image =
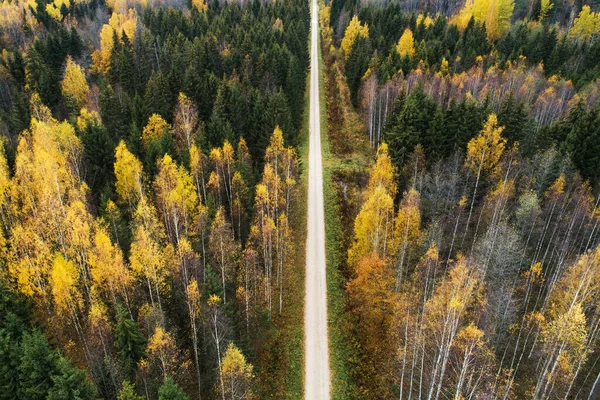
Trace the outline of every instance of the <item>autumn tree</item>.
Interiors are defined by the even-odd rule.
[[[183,166],[178,166],[167,153],[158,163],[158,173],[154,182],[154,186],[157,206],[163,217],[165,223],[167,235],[174,245],[178,244],[183,236],[187,237],[193,235],[195,228],[196,213],[198,208],[198,199],[196,189],[191,176]]]
[[[139,203],[134,217],[133,234],[134,236],[130,251],[130,263],[132,271],[138,276],[142,278],[146,281],[149,296],[152,304],[156,303],[162,309],[161,293],[165,293],[166,279],[171,273],[167,267],[167,256],[164,252],[168,249],[162,245],[165,234],[164,229],[160,224],[157,216],[156,209],[143,198]]]
[[[239,244],[235,241],[230,224],[226,221],[223,207],[219,207],[215,216],[210,230],[209,247],[212,258],[221,276],[221,281],[223,293],[223,302],[226,303],[226,297],[227,285],[233,277],[234,272],[239,258]]]
[[[155,113],[150,116],[147,123],[142,132],[141,138],[144,145],[149,146],[153,142],[158,142],[162,138],[164,134],[170,134],[171,127],[164,119],[161,115]]]
[[[147,353],[148,368],[152,371],[156,373],[164,379],[171,378],[182,379],[189,367],[189,361],[184,352],[178,349],[174,336],[169,332],[164,330],[164,328],[157,326],[153,334],[148,340]]]
[[[482,174],[494,172],[497,165],[504,151],[506,143],[506,139],[502,137],[503,127],[499,126],[496,115],[491,113],[483,128],[478,135],[469,141],[467,148],[467,154],[465,160],[465,165],[470,172],[475,173],[476,178],[468,216],[466,226],[469,227],[478,188]]]
[[[86,104],[89,93],[89,88],[84,71],[81,66],[77,65],[69,55],[66,61],[66,65],[63,79],[61,85],[62,93],[71,112],[74,113]]]
[[[341,48],[344,52],[345,57],[347,60],[351,53],[352,48],[356,38],[360,36],[364,38],[368,38],[369,34],[369,30],[367,24],[363,25],[358,19],[358,17],[356,14],[351,20],[349,24],[344,33],[344,36],[341,43]]]
[[[400,38],[398,43],[396,47],[396,50],[401,57],[407,56],[412,58],[415,54],[414,36],[410,28],[406,28],[404,32]]]
[[[216,392],[222,394],[227,399],[248,399],[253,397],[251,391],[253,375],[253,366],[247,362],[241,351],[232,343],[230,343],[224,355],[222,362],[223,377],[222,382],[223,387],[218,387]]]
[[[355,220],[354,227],[354,242],[348,251],[349,263],[352,265],[359,261],[362,257],[374,252],[378,254],[380,258],[384,259],[388,256],[394,254],[396,249],[390,246],[393,236],[393,223],[394,219],[393,198],[396,194],[397,188],[395,181],[396,172],[389,156],[387,144],[383,143],[379,147],[375,164],[371,171],[363,204]]]
[[[194,142],[194,136],[198,123],[198,112],[194,103],[183,93],[179,93],[178,102],[175,110],[174,127],[175,136],[177,137],[180,148],[189,150]]]
[[[423,236],[421,228],[420,194],[412,187],[404,196],[401,202],[394,222],[394,246],[398,249],[394,251],[397,258],[397,270],[396,274],[397,280],[396,287],[398,288],[402,282],[404,274],[405,265],[411,265],[411,261],[415,258]]]
[[[123,298],[129,307],[129,294],[132,284],[132,278],[130,272],[125,265],[122,253],[120,249],[112,243],[108,234],[104,228],[98,227],[94,235],[94,246],[89,256],[89,262],[91,269],[91,274],[95,285],[99,291],[111,299],[112,303],[116,308],[118,301],[118,296]]]
[[[189,283],[186,288],[186,302],[188,309],[188,313],[190,320],[190,324],[192,335],[192,341],[198,388],[198,392],[202,393],[201,377],[200,372],[199,345],[198,340],[199,320],[202,314],[201,301],[201,294],[197,282],[194,278],[191,278]]]
[[[121,201],[129,205],[129,207],[135,209],[137,203],[143,196],[143,189],[142,185],[143,173],[142,164],[127,148],[122,140],[116,148],[114,170],[116,179],[115,188],[118,195]]]
[[[488,39],[493,40],[499,39],[510,26],[510,20],[512,16],[515,4],[513,0],[468,0],[455,19],[458,25],[463,29],[467,26],[471,18],[481,24],[485,23]]]
[[[573,38],[579,38],[585,40],[595,37],[600,31],[600,13],[592,11],[589,5],[584,5],[581,10],[577,18],[573,21],[573,25],[569,31],[569,36]]]
[[[394,304],[394,275],[388,264],[377,253],[373,252],[363,256],[356,265],[354,271],[354,277],[346,284],[352,313],[356,316],[361,332],[359,348],[363,358],[365,377],[361,379],[363,390],[369,391],[368,397],[374,397],[376,393],[387,393],[385,382],[393,367],[392,356],[381,343],[388,342],[392,337],[392,328]]]

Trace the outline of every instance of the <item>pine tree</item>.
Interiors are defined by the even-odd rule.
[[[163,383],[160,387],[158,393],[158,400],[189,400],[189,398],[181,388],[170,378],[166,378]]]
[[[60,400],[64,399],[83,400],[91,400],[95,399],[97,394],[95,386],[88,379],[84,371],[74,368],[66,358],[60,357],[57,362],[58,374],[52,376],[53,386],[49,391],[47,396],[47,400]]]
[[[115,328],[115,345],[122,363],[125,373],[131,380],[135,375],[138,361],[145,355],[146,341],[138,326],[135,321],[126,316],[124,311],[120,310],[117,315],[117,324]]]

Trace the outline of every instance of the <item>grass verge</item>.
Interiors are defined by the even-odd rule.
[[[358,398],[356,387],[351,379],[348,362],[351,357],[351,346],[350,324],[346,312],[346,294],[344,288],[345,281],[340,272],[342,244],[342,228],[338,201],[332,175],[340,160],[333,156],[330,145],[328,133],[328,122],[326,106],[326,96],[324,80],[325,72],[321,51],[319,51],[319,81],[321,132],[321,139],[323,163],[324,207],[326,239],[326,257],[328,300],[328,326],[332,393],[332,399],[351,399]],[[319,45],[320,50],[320,35],[318,35]]]

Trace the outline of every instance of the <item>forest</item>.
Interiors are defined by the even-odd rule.
[[[540,0],[530,2],[506,0],[363,2],[333,0],[319,9],[330,140],[333,146],[332,181],[340,214],[339,267],[349,320],[345,329],[351,347],[346,367],[355,385],[346,397],[370,399],[594,399],[600,396],[600,347],[598,302],[600,298],[600,143],[599,118],[600,14],[595,3]]]
[[[294,297],[289,294],[298,254],[292,239],[301,225],[299,157],[296,148],[302,121],[308,61],[309,6],[306,1],[253,2],[110,0],[4,0],[0,5],[0,129],[3,138],[0,162],[1,233],[0,248],[0,399],[177,399],[200,398],[239,399],[278,397],[285,388],[287,375],[294,373],[290,348],[280,344],[291,335],[285,325]]]
[[[0,399],[149,399],[303,399],[303,331],[307,196],[310,2],[305,0],[0,0]],[[320,63],[326,236],[329,343],[333,399],[597,399],[600,391],[600,3],[580,0],[319,0]]]

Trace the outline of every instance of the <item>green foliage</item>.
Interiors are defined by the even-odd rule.
[[[39,331],[35,330],[31,333],[24,333],[20,347],[20,360],[18,368],[19,379],[18,397],[22,399],[31,399],[31,400],[43,398],[48,394],[53,385],[52,376],[59,373],[57,366],[58,357],[44,336]]]
[[[158,393],[158,400],[189,400],[189,398],[177,384],[170,378],[166,378],[162,385],[160,387]]]
[[[118,393],[117,400],[142,400],[145,398],[142,396],[138,396],[135,391],[135,387],[128,381],[124,381],[121,388]]]
[[[129,378],[133,378],[137,369],[137,363],[145,354],[146,344],[146,340],[139,328],[136,322],[131,319],[126,315],[124,310],[121,309],[118,315],[118,319],[115,331],[115,346],[117,350],[125,373]]]
[[[48,392],[47,400],[60,400],[64,399],[83,400],[91,400],[96,398],[96,390],[93,384],[87,378],[85,372],[74,368],[66,358],[60,357],[57,363],[58,373],[52,376],[52,380],[54,385]]]

